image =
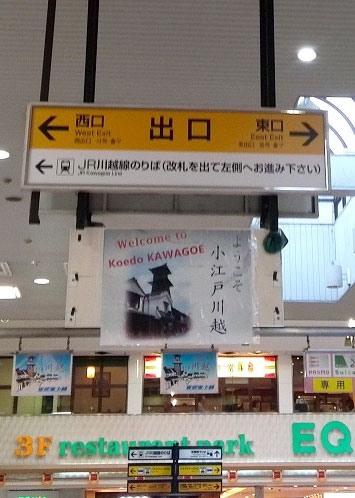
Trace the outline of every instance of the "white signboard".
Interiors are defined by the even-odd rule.
[[[172,449],[168,448],[153,449],[131,448],[129,449],[128,460],[159,460],[172,459]]]
[[[305,377],[317,378],[328,377],[332,377],[332,366],[331,355],[330,353],[316,352],[306,352],[305,356],[306,362],[306,368]]]
[[[221,345],[235,345],[252,341],[252,313],[250,232],[246,230],[226,231],[115,231],[105,230],[101,330],[101,345],[142,347],[153,346],[183,347]]]
[[[211,447],[207,447],[205,448],[178,448],[179,459],[182,460],[222,460],[222,452],[221,448]]]

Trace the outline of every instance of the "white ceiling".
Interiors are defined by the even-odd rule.
[[[200,107],[209,108],[254,109],[260,106],[259,38],[259,17],[257,0],[141,0],[101,0],[100,7],[96,92],[96,102],[123,105]],[[19,285],[23,298],[15,302],[0,301],[0,318],[31,323],[35,320],[64,320],[66,281],[64,265],[68,258],[69,229],[75,227],[74,210],[53,211],[47,208],[52,199],[41,196],[41,225],[28,225],[30,193],[21,191],[20,183],[27,102],[39,101],[47,4],[47,0],[0,0],[0,147],[10,151],[11,158],[0,162],[0,261],[7,261],[14,273],[6,282]],[[354,95],[355,68],[353,50],[355,43],[355,4],[353,0],[330,1],[318,0],[275,0],[276,84],[277,108],[292,108],[299,95]],[[58,0],[49,101],[64,103],[83,101],[87,0]],[[303,44],[313,44],[320,55],[314,64],[304,65],[297,60],[296,49]],[[51,282],[47,287],[34,286],[34,276],[47,276]],[[62,203],[73,207],[73,198],[62,196]],[[21,196],[23,200],[15,203],[5,200],[9,196]],[[302,319],[302,309],[297,308],[297,318]]]

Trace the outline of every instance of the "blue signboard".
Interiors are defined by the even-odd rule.
[[[71,395],[72,363],[72,354],[61,353],[59,354],[18,354],[14,357],[14,361],[11,392],[12,396],[38,396],[67,395]]]
[[[215,352],[199,352],[177,353],[163,353],[162,370],[160,384],[160,390],[161,394],[207,394],[218,393],[217,362],[217,356]]]

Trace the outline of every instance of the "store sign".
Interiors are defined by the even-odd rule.
[[[135,347],[159,347],[180,348],[227,345],[231,347],[252,341],[251,246],[249,230],[220,231],[144,231],[140,230],[128,231],[106,230],[104,242],[102,303],[101,310],[101,344],[106,346]]]
[[[49,105],[34,104],[29,107],[26,150],[23,172],[23,186],[52,189],[99,190],[130,190],[188,192],[212,191],[231,192],[244,191],[248,189],[258,192],[274,190],[318,191],[328,189],[328,182],[325,126],[325,113],[319,112],[261,110],[253,112],[194,110],[150,109],[125,109],[108,107]]]
[[[305,366],[304,389],[305,393],[351,393],[355,391],[355,353],[341,352],[305,352]]]
[[[235,377],[244,378],[276,378],[276,357],[243,357],[223,356],[219,356],[217,360],[217,369],[218,377],[225,378],[231,378]]]
[[[56,354],[18,354],[14,357],[13,368],[11,392],[12,396],[38,396],[71,395],[72,365],[72,355],[64,353]]]
[[[162,357],[163,361],[162,375],[160,381],[160,394],[211,394],[218,393],[217,361],[216,360],[217,356],[216,352],[197,352],[195,353],[163,353]]]
[[[289,414],[219,414],[162,414],[158,416],[144,415],[97,416],[93,415],[18,417],[2,417],[0,435],[4,443],[0,447],[0,466],[7,469],[16,468],[20,465],[35,466],[39,469],[59,469],[80,463],[97,469],[97,465],[113,465],[127,462],[129,450],[133,445],[148,456],[167,447],[169,451],[177,442],[183,453],[179,455],[180,462],[192,476],[213,478],[222,456],[224,465],[259,465],[273,469],[282,465],[298,466],[307,462],[315,468],[323,468],[355,464],[355,418],[352,413],[313,414],[309,413]],[[147,477],[158,478],[156,467],[162,462],[162,479],[169,478],[166,467],[173,463],[166,458],[163,462],[156,461],[128,462],[132,470],[131,479]],[[25,435],[22,427],[27,427]],[[218,458],[212,458],[215,452]]]
[[[217,355],[217,375],[221,378],[232,378],[236,377],[241,378],[276,378],[276,357],[271,356],[263,357],[251,357],[229,356],[223,356]],[[144,378],[161,378],[161,368],[162,360],[161,356],[144,356]]]

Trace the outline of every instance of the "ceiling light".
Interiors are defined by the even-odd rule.
[[[313,48],[309,47],[304,47],[300,49],[297,54],[299,60],[303,62],[310,62],[316,59],[317,55]]]
[[[9,158],[10,154],[5,150],[0,150],[0,161],[1,159],[5,159]]]
[[[35,280],[34,278],[34,283],[38,285],[44,285],[49,284],[49,279],[45,278],[36,278]]]
[[[21,298],[21,294],[18,288],[19,287],[7,286],[0,286],[0,299],[12,299]]]

